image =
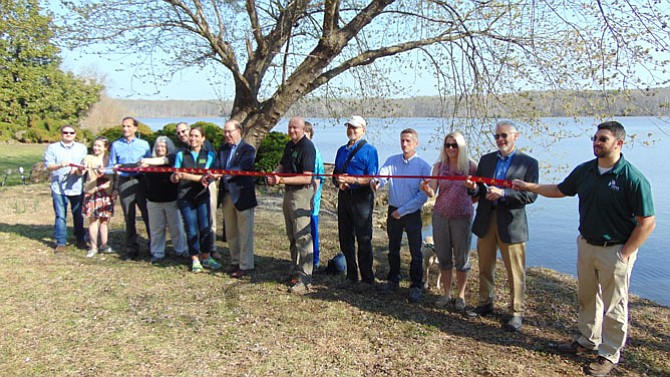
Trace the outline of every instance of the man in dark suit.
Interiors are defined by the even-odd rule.
[[[257,204],[254,181],[252,176],[236,175],[222,175],[219,187],[219,203],[223,203],[224,229],[230,252],[232,277],[240,278],[248,274],[254,267],[254,245],[253,241],[254,221],[254,209]],[[237,120],[228,120],[224,126],[225,143],[221,146],[217,154],[216,165],[219,169],[242,171],[253,171],[256,152],[255,148],[242,140],[243,126]]]
[[[478,203],[472,231],[478,237],[477,246],[479,262],[479,295],[478,306],[467,313],[468,317],[477,317],[493,313],[495,294],[495,282],[496,253],[499,248],[507,271],[511,299],[509,310],[511,317],[504,327],[510,331],[517,331],[522,327],[525,284],[525,243],[528,239],[528,227],[525,206],[535,201],[538,195],[534,193],[476,183],[470,179],[466,179],[465,183],[471,195],[478,197]],[[481,156],[475,176],[509,180],[520,179],[529,182],[539,182],[538,161],[518,150],[515,144],[519,134],[513,122],[502,121],[497,123],[494,136],[499,151]]]

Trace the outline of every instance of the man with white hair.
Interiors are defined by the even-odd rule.
[[[477,307],[465,314],[469,317],[474,318],[493,313],[495,294],[495,272],[497,248],[500,250],[507,272],[510,291],[509,311],[511,316],[505,325],[505,329],[512,332],[520,330],[523,322],[525,286],[525,244],[529,236],[525,206],[534,202],[538,195],[534,193],[514,190],[510,187],[489,186],[483,183],[476,183],[468,177],[465,182],[470,195],[478,197],[478,204],[472,230],[478,238],[477,245],[479,268],[479,298]],[[539,174],[538,161],[515,148],[519,132],[513,122],[505,120],[497,123],[494,136],[498,151],[481,156],[475,176],[507,180],[518,179],[534,183],[538,182]]]

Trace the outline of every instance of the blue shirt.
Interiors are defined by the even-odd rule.
[[[46,150],[44,156],[44,162],[47,167],[51,164],[60,164],[64,162],[68,163],[81,164],[84,158],[87,154],[87,147],[80,143],[74,142],[70,145],[66,145],[61,141],[49,145]],[[52,192],[64,195],[72,196],[81,194],[83,189],[83,176],[76,174],[70,174],[72,167],[64,167],[50,172],[50,188]]]
[[[335,160],[335,169],[337,171],[351,175],[373,175],[377,173],[378,167],[378,156],[376,148],[367,142],[352,158],[345,172],[342,169],[348,157],[362,140],[360,140],[352,146],[345,145],[340,147],[337,152]],[[350,188],[358,188],[361,186],[357,184],[351,184]]]
[[[517,150],[515,148],[512,153],[507,156],[503,156],[499,151],[497,157],[496,167],[494,175],[494,178],[501,180],[505,180],[510,166],[513,159],[516,154]],[[502,196],[500,200],[505,201],[505,191],[503,190]]]
[[[314,174],[314,179],[319,179],[320,181],[319,187],[315,193],[313,201],[313,208],[311,214],[313,216],[318,216],[320,209],[320,204],[322,193],[322,189],[324,182],[324,178],[323,174],[325,174],[324,161],[319,149],[315,145],[316,154]]]
[[[405,176],[410,175],[423,177],[427,177],[431,176],[431,165],[416,154],[408,160],[404,159],[402,154],[390,156],[379,170],[379,176],[389,176],[389,178],[379,178],[381,188],[388,182],[389,186],[389,205],[397,208],[398,213],[402,216],[415,212],[421,209],[423,205],[427,200],[427,196],[420,188],[420,184],[423,178],[393,178],[393,176]]]
[[[110,168],[118,164],[137,164],[142,158],[151,157],[151,150],[148,142],[136,137],[129,141],[124,138],[121,138],[112,143],[108,165]],[[120,176],[128,177],[135,176],[139,173],[135,172],[119,172]]]

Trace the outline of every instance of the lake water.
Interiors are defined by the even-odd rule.
[[[670,126],[657,118],[645,117],[621,117],[616,119],[625,126],[628,134],[635,134],[635,142],[628,140],[623,152],[626,158],[645,174],[651,183],[654,194],[657,227],[641,249],[631,278],[631,292],[670,307],[670,254],[665,249],[663,236],[670,235],[670,225],[664,221],[670,209],[670,195],[659,195],[661,188],[670,187],[670,175],[666,173],[665,159],[669,156],[666,152],[670,149]],[[527,265],[548,268],[573,275],[576,275],[576,238],[578,234],[578,198],[551,199],[539,197],[537,201],[527,207],[530,231],[530,239],[527,244]],[[593,158],[592,144],[589,138],[594,132],[596,121],[591,119],[545,118],[544,123],[551,125],[563,125],[580,137],[565,137],[546,147],[548,137],[536,136],[531,140],[521,134],[518,143],[519,147],[531,150],[531,155],[540,161],[540,183],[558,183],[577,164]],[[390,155],[400,153],[399,142],[399,131],[410,126],[419,132],[420,140],[419,155],[432,164],[438,158],[446,121],[434,118],[409,118],[405,119],[368,119],[367,139],[378,148],[380,164]],[[326,162],[333,162],[338,147],[346,142],[346,132],[342,124],[345,120],[307,118],[315,125],[314,143],[321,151]],[[201,120],[209,121],[222,125],[225,118],[138,118],[155,130],[162,128],[165,124],[182,120],[191,123]],[[286,132],[288,120],[284,120],[275,127],[276,131]],[[484,150],[495,150],[493,142]]]

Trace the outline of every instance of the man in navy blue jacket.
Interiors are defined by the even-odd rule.
[[[253,176],[237,175],[223,175],[219,187],[219,203],[223,203],[223,215],[225,227],[225,234],[229,247],[231,259],[232,278],[241,278],[254,269],[254,209],[257,205]],[[242,140],[242,135],[244,131],[242,124],[236,120],[228,120],[224,126],[224,132],[225,142],[220,148],[217,154],[216,165],[220,169],[240,171],[253,171],[256,152],[255,148]]]

